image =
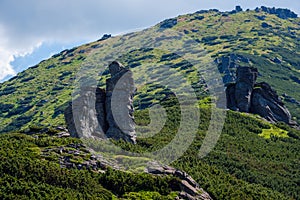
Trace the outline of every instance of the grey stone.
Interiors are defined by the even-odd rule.
[[[277,94],[275,90],[272,89],[270,85],[264,82],[260,83],[255,83],[258,75],[258,71],[256,68],[248,67],[238,67],[236,77],[236,83],[228,84],[226,90],[227,108],[236,111],[251,113],[260,115],[260,116],[273,123],[278,122],[284,122],[293,126],[297,124],[291,120],[292,118],[289,110],[285,107],[283,102]]]
[[[236,107],[242,112],[249,112],[250,107],[251,103],[251,96],[253,88],[257,78],[258,72],[256,68],[244,67],[239,67],[237,70],[237,79],[235,87],[235,97]]]
[[[252,95],[251,112],[259,115],[271,122],[276,122],[280,121],[284,122],[288,124],[292,124],[291,115],[287,108],[286,108],[281,100],[277,94],[276,91],[271,88],[269,84],[262,82],[264,83],[260,83],[256,84]]]
[[[92,137],[105,138],[105,133],[107,126],[105,116],[105,103],[103,99],[105,99],[105,91],[99,88],[91,87],[82,87],[80,91],[79,97],[72,101],[66,109],[64,115],[65,113],[65,119],[69,132],[72,137]]]
[[[171,175],[179,179],[180,180],[179,185],[181,190],[179,194],[175,199],[179,199],[200,200],[210,200],[212,199],[209,194],[199,187],[199,184],[189,175],[185,172],[174,168],[169,166],[163,166],[157,162],[149,162],[146,171],[147,173],[155,175]]]
[[[117,139],[117,140],[122,139],[128,142],[136,143],[136,136],[134,119],[133,114],[134,111],[133,106],[133,97],[136,90],[134,84],[133,75],[131,71],[123,66],[118,62],[114,62],[109,65],[109,70],[112,78],[107,79],[106,86],[106,103],[105,101],[106,108],[106,118],[109,127],[106,133],[107,137]]]

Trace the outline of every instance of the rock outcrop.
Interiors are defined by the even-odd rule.
[[[299,17],[297,15],[297,14],[288,9],[277,8],[279,9],[272,7],[274,8],[264,7],[266,6],[261,6],[261,8],[256,8],[255,11],[257,12],[262,11],[267,13],[276,15],[277,16],[282,19],[295,18]]]
[[[160,23],[160,28],[161,30],[168,29],[169,29],[175,26],[175,24],[176,26],[178,22],[176,18],[172,18],[174,19],[170,19],[164,20],[164,21]]]
[[[107,129],[107,123],[105,117],[105,91],[102,89],[94,87],[82,87],[80,91],[79,97],[73,100],[66,109],[64,115],[65,115],[65,119],[69,132],[72,137],[92,137],[105,138],[105,133]]]
[[[237,111],[250,113],[257,114],[261,116],[272,123],[277,122],[284,122],[290,125],[296,125],[291,119],[291,115],[287,108],[284,105],[280,98],[277,94],[275,90],[272,89],[270,85],[264,82],[260,83],[256,83],[258,72],[257,68],[247,67],[238,67],[236,75],[236,83],[232,83],[227,85],[226,91],[227,103],[227,108]]]
[[[84,87],[80,89],[79,97],[72,101],[66,109],[65,112],[65,120],[69,131],[72,137],[93,137],[105,139],[106,138],[112,138],[118,140],[122,139],[129,142],[136,143],[135,125],[133,115],[133,96],[135,91],[134,82],[131,71],[122,66],[119,62],[114,62],[110,64],[109,69],[111,76],[107,81],[106,90],[96,87]]]
[[[262,82],[263,83],[258,83],[256,84],[254,90],[253,88],[252,100],[251,109],[251,113],[257,114],[263,117],[269,121],[272,122],[276,122],[280,121],[284,122],[288,124],[292,124],[291,117],[291,115],[287,108],[286,108],[281,100],[277,94],[276,91],[271,88],[269,84]]]
[[[150,162],[152,163],[148,163],[149,165],[146,170],[146,174],[147,173],[155,175],[170,175],[175,177],[179,179],[181,181],[180,182],[179,186],[181,191],[180,191],[179,195],[174,199],[179,200],[183,199],[188,200],[212,200],[212,199],[208,193],[202,189],[196,181],[189,175],[185,172],[166,165],[161,165],[155,162]]]
[[[249,112],[249,111],[251,104],[251,95],[257,78],[258,72],[256,68],[244,67],[238,67],[237,70],[236,74],[237,78],[235,86],[235,93],[236,107],[239,108],[239,111],[244,112]]]
[[[134,119],[133,114],[133,96],[136,89],[134,85],[133,75],[131,71],[123,66],[118,62],[114,62],[110,64],[109,69],[111,76],[106,83],[106,117],[109,127],[106,135],[111,138],[119,139],[123,139],[126,141],[134,143],[136,142],[136,136]]]

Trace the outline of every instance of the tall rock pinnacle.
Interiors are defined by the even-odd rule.
[[[133,96],[136,89],[134,83],[132,72],[124,67],[121,63],[114,61],[109,66],[109,70],[112,78],[107,79],[106,86],[106,117],[109,127],[106,135],[111,138],[118,139],[123,139],[129,142],[136,143],[136,136],[134,119],[133,114]]]

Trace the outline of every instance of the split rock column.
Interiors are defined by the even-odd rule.
[[[106,133],[107,137],[119,140],[122,139],[129,142],[136,144],[136,136],[134,119],[133,114],[133,96],[136,89],[134,85],[134,81],[132,72],[128,69],[127,69],[118,62],[114,61],[109,66],[109,70],[112,78],[107,79],[106,86],[106,100],[105,104],[106,110],[106,119],[108,123],[108,129]]]

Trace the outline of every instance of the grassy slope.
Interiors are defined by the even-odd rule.
[[[299,162],[300,132],[290,128],[283,124],[272,126],[254,117],[228,111],[226,122],[221,137],[213,151],[202,160],[197,156],[208,127],[210,116],[210,108],[201,108],[201,116],[202,122],[195,139],[189,148],[181,157],[170,165],[186,171],[215,199],[299,199]],[[161,199],[169,199],[176,193],[169,193],[173,190],[168,186],[171,179],[166,178],[158,179],[142,174],[135,174],[109,170],[104,175],[84,170],[75,170],[61,169],[58,164],[60,154],[52,154],[49,158],[40,154],[43,149],[64,146],[68,144],[82,142],[76,138],[62,139],[40,134],[38,138],[21,134],[2,134],[0,138],[1,147],[0,152],[1,161],[0,170],[1,194],[3,198],[35,199],[41,197],[50,198],[59,197],[63,199],[89,198],[110,199],[113,192],[115,198],[137,199],[135,197],[150,199],[157,195]],[[124,149],[133,152],[141,152],[157,150],[171,141],[177,132],[175,123],[180,116],[173,111],[179,108],[169,107],[168,121],[161,133],[149,138],[140,138],[137,145],[120,142],[115,143]],[[289,137],[279,137],[275,135],[268,139],[258,135],[264,131],[271,128],[286,131]],[[148,118],[147,112],[137,110],[137,124],[147,124]],[[116,154],[114,158],[122,158]],[[84,186],[78,183],[86,182]],[[76,160],[83,163],[82,159]]]
[[[245,55],[250,58],[253,66],[258,67],[261,74],[260,80],[270,83],[280,94],[286,93],[300,101],[298,83],[292,81],[291,76],[299,77],[299,43],[289,32],[288,27],[299,36],[299,19],[282,20],[273,15],[250,11],[227,16],[214,12],[179,16],[177,25],[171,29],[176,32],[170,33],[159,30],[159,25],[146,30],[142,33],[135,33],[89,44],[63,52],[48,60],[42,62],[37,66],[18,74],[16,78],[1,84],[1,92],[0,103],[13,105],[0,106],[2,110],[0,118],[2,127],[8,131],[26,128],[29,124],[56,125],[64,125],[62,113],[66,104],[71,98],[76,74],[82,66],[84,58],[95,49],[99,59],[107,51],[115,51],[104,46],[116,46],[127,40],[139,43],[143,35],[156,35],[157,37],[180,36],[180,40],[171,44],[160,42],[157,49],[131,51],[119,58],[125,65],[129,64],[137,77],[144,76],[149,79],[161,78],[146,73],[150,69],[157,73],[171,73],[160,69],[161,65],[169,63],[175,64],[181,62],[183,58],[176,58],[162,62],[162,56],[171,53],[163,49],[170,49],[172,45],[178,46],[183,49],[188,48],[188,41],[192,39],[199,42],[200,49],[206,53],[199,59],[203,62],[209,62],[213,58],[233,52]],[[271,126],[253,116],[244,115],[232,112],[228,112],[227,122],[216,148],[205,159],[200,159],[196,156],[206,132],[210,116],[209,105],[201,110],[201,124],[196,138],[186,153],[172,165],[188,172],[214,197],[218,199],[299,199],[299,141],[300,133],[283,125]],[[6,175],[2,175],[1,180],[6,183],[19,178],[16,174],[20,166],[42,161],[36,154],[24,160],[9,173],[4,169],[5,165],[15,165],[11,158],[25,157],[21,152],[29,146],[34,147],[38,146],[30,138],[28,143],[19,135],[13,139],[14,135],[4,135],[0,137],[3,143],[1,156],[5,161],[1,169]],[[169,120],[162,131],[153,137],[138,139],[138,145],[133,146],[119,142],[120,146],[126,149],[139,152],[156,150],[167,144],[174,136],[178,127],[178,107],[173,107],[168,116]],[[26,177],[29,173],[10,190],[6,187],[2,188],[3,194],[14,194],[19,190],[18,185],[43,183],[47,185],[36,189],[42,193],[48,185],[55,191],[72,195],[77,195],[76,187],[71,186],[61,189],[58,183],[50,183],[43,179],[43,173],[37,176],[42,180],[37,180]],[[136,98],[141,100],[145,106],[151,101],[156,101],[151,94],[164,89],[151,85],[141,86]],[[201,69],[201,64],[196,64],[192,71],[183,70],[188,78],[194,85],[198,80],[195,70]],[[137,122],[141,124],[148,124],[147,110],[135,112]],[[267,29],[260,28],[262,21],[253,15],[266,15],[265,21],[274,27]],[[299,117],[299,107],[288,103],[294,115]],[[203,37],[218,35],[212,42],[202,42]],[[262,133],[269,135],[272,130],[276,130],[269,140],[258,135]],[[275,63],[270,60],[277,56],[283,60],[281,65]],[[278,133],[282,129],[290,137],[278,137]],[[100,194],[111,196],[110,192],[100,187]],[[203,86],[199,86],[199,97],[204,97]],[[82,188],[78,195],[86,195],[88,188]],[[193,54],[185,53],[188,58],[197,59]],[[7,147],[11,147],[11,154],[5,153]],[[67,171],[63,173],[86,173]],[[51,162],[56,171],[58,166]],[[228,37],[220,37],[224,35],[231,35]],[[18,149],[18,144],[24,147]],[[51,191],[44,192],[50,195]],[[137,109],[141,104],[136,104]],[[135,191],[136,188],[127,191]]]
[[[279,95],[286,93],[300,102],[300,89],[299,84],[291,79],[292,76],[300,77],[299,42],[295,36],[299,35],[299,18],[295,19],[284,20],[273,15],[249,11],[226,16],[215,12],[178,16],[178,24],[171,29],[162,32],[158,25],[144,31],[111,38],[105,41],[100,41],[78,47],[61,53],[19,74],[14,78],[1,85],[0,107],[2,111],[0,117],[4,131],[8,131],[23,127],[27,124],[64,125],[63,111],[67,103],[71,98],[77,73],[91,60],[90,52],[100,60],[105,56],[121,48],[126,41],[130,41],[133,47],[141,43],[151,42],[158,46],[152,50],[142,50],[128,51],[118,59],[125,65],[132,66],[136,77],[143,77],[147,80],[155,78],[160,72],[165,76],[177,72],[184,73],[194,84],[199,81],[194,70],[201,70],[203,63],[213,61],[213,58],[232,53],[242,54],[250,58],[251,64],[259,69],[260,74],[259,81],[265,81],[271,84],[277,91]],[[188,71],[181,68],[176,68],[172,71],[159,67],[166,64],[180,63],[184,58],[169,59],[165,61],[161,59],[163,55],[169,54],[171,49],[182,49],[181,55],[190,60],[195,60],[193,70]],[[189,48],[189,41],[198,42],[199,50],[203,51],[201,58],[194,56]],[[289,103],[287,105],[295,117],[299,118],[299,106]],[[273,28],[261,28],[262,20],[257,19],[258,16],[266,15],[265,21]],[[276,64],[270,60],[276,57],[281,58],[283,64]],[[203,42],[207,36],[218,36],[214,41]],[[179,37],[170,44],[166,37]],[[158,89],[154,87],[147,91],[146,96]],[[147,90],[140,87],[138,91],[142,93]],[[152,40],[154,36],[165,40]],[[151,68],[153,74],[147,75]],[[109,63],[103,63],[104,67]],[[141,99],[139,95],[135,99]],[[198,17],[203,15],[203,19]]]

